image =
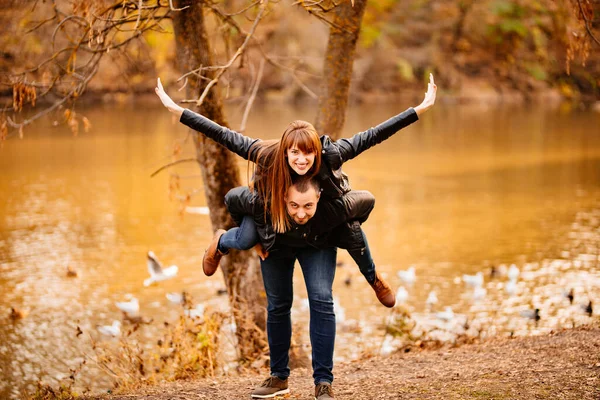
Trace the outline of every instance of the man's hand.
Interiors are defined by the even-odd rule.
[[[175,114],[179,117],[183,114],[184,108],[176,104],[166,93],[161,83],[160,78],[157,78],[157,85],[155,91],[158,96],[165,107],[170,111]]]
[[[437,87],[434,82],[433,76],[430,72],[430,80],[428,84],[428,89],[426,93],[425,92],[425,97],[422,103],[418,106],[414,108],[418,116],[420,116],[434,105],[436,97]]]
[[[268,257],[269,253],[268,251],[265,251],[261,243],[257,243],[254,247],[254,248],[258,255],[263,261]]]

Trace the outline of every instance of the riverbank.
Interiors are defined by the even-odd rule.
[[[336,365],[334,387],[337,399],[366,400],[371,399],[600,399],[600,325],[597,321],[592,325],[541,336],[512,338],[496,338],[455,348],[445,347],[433,350],[420,350],[395,353],[387,357],[370,357],[362,360]],[[183,382],[177,382],[146,388],[130,393],[92,397],[89,399],[201,399],[224,400],[249,398],[250,390],[268,373],[265,369],[263,374],[222,377]],[[296,399],[311,399],[313,389],[310,369],[297,369],[292,371],[290,382],[291,393],[285,398]]]

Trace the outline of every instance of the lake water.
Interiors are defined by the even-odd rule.
[[[364,226],[378,269],[387,275],[394,288],[404,285],[410,295],[405,306],[427,326],[436,312],[450,306],[487,333],[530,334],[588,321],[579,306],[591,300],[600,305],[600,276],[598,265],[600,230],[600,114],[585,111],[523,107],[494,107],[438,105],[420,121],[343,166],[354,188],[370,190],[377,198],[376,208]],[[202,254],[212,235],[208,216],[181,212],[181,202],[169,194],[171,173],[178,173],[182,193],[193,192],[191,206],[205,206],[199,167],[193,163],[181,164],[150,178],[152,172],[173,160],[173,147],[181,144],[183,158],[195,156],[185,129],[164,108],[136,106],[102,106],[80,111],[92,122],[92,129],[75,137],[63,126],[54,127],[50,119],[26,130],[24,138],[5,141],[0,157],[0,398],[17,397],[21,389],[32,389],[39,378],[51,384],[64,377],[90,350],[88,337],[105,341],[95,328],[121,318],[114,303],[132,295],[138,298],[143,314],[156,322],[142,327],[143,337],[152,342],[160,323],[177,319],[180,310],[166,300],[165,293],[186,290],[199,302],[226,304],[226,297],[216,295],[224,285],[220,273],[208,279],[201,272]],[[340,251],[334,293],[341,307],[335,360],[355,359],[363,351],[378,352],[385,339],[383,327],[391,312],[380,305],[345,251]],[[292,119],[314,119],[314,108],[255,107],[248,124],[248,136],[277,138]],[[391,106],[358,106],[349,110],[344,136],[366,129],[406,108]],[[142,284],[147,275],[145,254],[152,249],[165,264],[178,264],[180,271],[177,278],[145,289]],[[522,272],[513,297],[506,295],[507,277],[489,278],[489,267],[515,264]],[[302,301],[306,296],[301,279],[296,279],[294,315],[306,340],[307,313]],[[485,298],[478,301],[461,281],[462,274],[485,273]],[[80,384],[98,391],[109,389],[109,382],[90,365]],[[396,272],[414,265],[418,279],[411,285],[402,282]],[[520,315],[523,311],[540,307],[542,319],[534,325]],[[13,322],[9,317],[11,306],[28,313],[26,317]],[[233,128],[238,127],[240,110],[229,108]],[[435,291],[439,302],[430,308],[425,301],[431,291]],[[574,288],[574,306],[570,306],[563,293]],[[75,279],[65,276],[68,265],[79,273]],[[240,159],[241,176],[246,177],[246,162]],[[75,336],[78,325],[86,335]]]

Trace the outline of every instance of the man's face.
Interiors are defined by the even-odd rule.
[[[288,213],[296,223],[302,225],[307,223],[315,214],[320,194],[316,192],[312,186],[304,193],[300,193],[295,186],[291,186],[286,197],[286,205]]]

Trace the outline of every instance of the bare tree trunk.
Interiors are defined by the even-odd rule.
[[[330,31],[323,69],[323,79],[319,96],[319,104],[315,127],[319,133],[328,135],[334,138],[338,138],[344,125],[354,58],[362,20],[366,6],[367,0],[356,0],[353,7],[350,1],[346,1],[335,8],[333,21]]]
[[[237,329],[239,356],[242,361],[250,361],[264,352],[267,346],[265,330],[266,324],[266,303],[262,281],[259,265],[256,257],[251,257],[253,253],[232,251],[229,256],[224,258],[221,264]],[[240,185],[239,170],[234,160],[237,156],[222,146],[200,134],[195,134],[196,153],[202,172],[206,197],[213,229],[233,227],[233,223],[224,205],[224,196],[232,188]],[[213,66],[212,53],[206,30],[203,12],[203,1],[191,0],[178,0],[175,8],[189,7],[182,11],[175,12],[173,22],[176,41],[178,65],[182,73],[204,66]],[[215,85],[197,111],[208,118],[224,126],[227,125],[223,112],[221,100],[217,85]],[[207,81],[199,79],[196,75],[189,75],[186,90],[187,98],[198,98],[206,86]],[[204,246],[199,243],[198,252]]]

